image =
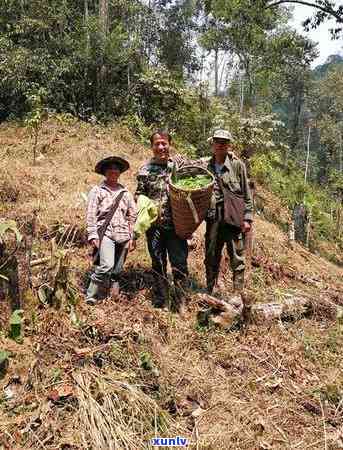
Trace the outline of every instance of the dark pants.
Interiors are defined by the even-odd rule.
[[[207,284],[207,290],[211,293],[217,280],[219,273],[223,247],[226,245],[230,260],[230,266],[233,273],[233,284],[234,290],[242,290],[244,283],[245,260],[244,249],[244,234],[236,228],[229,225],[223,221],[208,221],[206,226],[205,245],[205,260]]]
[[[182,239],[177,236],[174,230],[171,230],[153,226],[146,232],[149,253],[152,261],[152,268],[154,272],[156,282],[154,286],[155,297],[155,302],[161,305],[165,303],[169,297],[169,289],[167,277],[167,256],[171,266],[175,287],[181,296],[181,290],[185,289],[188,283],[188,269],[187,265],[188,249],[187,240]]]

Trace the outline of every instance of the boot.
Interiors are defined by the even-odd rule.
[[[189,282],[186,278],[182,278],[182,279],[175,281],[175,298],[174,305],[173,305],[176,312],[178,312],[181,316],[185,314],[186,310],[186,301],[187,291],[189,288]]]
[[[206,266],[206,278],[207,292],[210,296],[212,294],[217,281],[217,275],[210,267]]]
[[[166,307],[169,301],[169,296],[170,298],[168,283],[162,276],[157,276],[159,277],[155,277],[155,284],[153,287],[154,298],[153,299],[153,305],[157,308],[162,308]]]
[[[86,295],[86,303],[90,305],[94,305],[97,304],[100,300],[100,298],[99,285],[93,281],[91,281],[88,287]]]
[[[110,297],[113,299],[118,299],[120,295],[120,290],[119,283],[117,282],[113,282],[110,289]]]

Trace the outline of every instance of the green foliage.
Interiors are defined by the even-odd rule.
[[[335,194],[338,196],[342,196],[343,198],[343,173],[336,170],[332,170],[329,175],[330,188],[333,192]]]
[[[29,94],[27,98],[30,105],[30,111],[27,115],[24,122],[25,126],[30,130],[31,137],[33,140],[33,163],[36,164],[37,152],[37,148],[39,133],[41,129],[43,122],[48,116],[46,108],[44,106],[44,99],[47,94],[46,89],[40,88],[37,92]]]
[[[58,368],[52,368],[51,371],[51,375],[50,380],[51,378],[51,383],[55,383],[61,380],[62,378],[63,373],[62,369]]]
[[[162,126],[166,126],[171,129],[175,128],[179,120],[178,113],[184,104],[184,98],[186,91],[181,83],[173,78],[171,74],[166,69],[148,69],[139,78],[135,93],[135,103],[148,124],[157,124]]]
[[[9,352],[5,350],[0,350],[0,379],[4,378],[6,374],[9,363],[10,352]]]
[[[153,375],[158,376],[159,374],[159,372],[157,368],[153,362],[152,358],[150,353],[146,352],[142,352],[141,354],[140,352],[140,359],[141,367],[145,370],[151,372]]]
[[[307,129],[311,118],[312,134],[309,179],[327,182],[332,169],[342,172],[342,106],[342,66],[338,57],[331,57],[325,78],[311,77],[311,63],[317,55],[316,44],[288,27],[291,12],[282,7],[288,1],[273,3],[268,0],[237,0],[229,2],[214,0],[203,2],[188,0],[153,2],[114,0],[109,3],[108,16],[104,18],[97,2],[70,0],[38,0],[22,2],[15,0],[0,3],[0,120],[24,117],[33,139],[33,151],[35,160],[40,128],[48,112],[57,113],[61,120],[72,121],[75,116],[93,122],[105,122],[113,118],[120,119],[139,136],[142,142],[147,142],[151,129],[157,125],[168,127],[173,134],[176,147],[192,156],[208,155],[209,147],[207,142],[211,129],[222,124],[230,128],[236,138],[236,151],[240,154],[281,150],[283,161],[292,156],[302,163],[307,157],[302,139],[303,131]],[[315,26],[333,16],[339,25],[343,9],[334,7],[331,1],[313,1]],[[213,77],[220,86],[218,92],[224,99],[211,97]],[[216,55],[214,73],[205,75],[212,57]],[[287,142],[290,148],[281,148],[280,142]],[[223,55],[226,61],[219,67]],[[277,119],[284,121],[284,127]]]
[[[10,318],[10,324],[9,337],[19,343],[22,343],[23,339],[23,321],[24,321],[23,317],[24,311],[22,310],[15,310],[12,314]]]
[[[269,154],[278,148],[285,152],[289,148],[280,142],[280,133],[284,126],[282,122],[277,120],[275,116],[270,114],[266,115],[252,113],[244,117],[236,112],[232,111],[232,106],[223,104],[217,102],[214,109],[215,113],[212,123],[212,128],[228,128],[234,136],[234,146],[236,151],[243,156],[249,157],[256,153],[260,154],[265,153]],[[271,158],[277,158],[274,153]]]
[[[193,176],[183,176],[179,178],[178,178],[173,182],[176,187],[178,187],[182,189],[189,190],[199,189],[204,187],[211,183],[212,180],[209,176],[205,175],[195,175]]]
[[[129,130],[133,133],[139,138],[142,143],[147,143],[153,130],[153,125],[147,126],[144,120],[135,113],[131,113],[133,114],[129,114],[121,119],[120,124],[125,126],[129,128]]]
[[[252,160],[251,165],[251,176],[261,183],[265,184],[269,189],[280,197],[283,201],[285,206],[292,212],[296,204],[303,203],[308,211],[311,215],[311,221],[313,229],[313,239],[329,239],[337,242],[337,234],[335,221],[332,212],[339,207],[339,203],[328,192],[316,185],[305,183],[303,173],[298,167],[296,161],[288,160],[288,167],[284,166],[280,152],[275,151],[268,153],[255,155]]]
[[[326,62],[325,63],[318,66],[314,69],[313,74],[314,78],[318,79],[326,77],[329,70],[331,70],[333,66],[339,66],[343,64],[343,58],[342,56],[337,54],[338,55],[330,55]]]
[[[172,2],[164,8],[162,5],[165,20],[163,26],[160,30],[158,45],[158,53],[161,63],[178,79],[183,79],[186,74],[190,74],[200,67],[195,49],[195,45],[193,35],[197,30],[199,26],[197,20],[197,3],[193,0],[181,0],[172,4]]]
[[[10,355],[11,354],[7,351],[1,350],[0,353],[0,365],[1,365],[6,361],[7,361]]]

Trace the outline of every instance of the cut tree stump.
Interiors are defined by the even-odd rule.
[[[198,294],[197,297],[200,303],[208,305],[209,307],[198,312],[198,322],[203,325],[207,325],[214,324],[225,329],[230,329],[242,319],[243,309],[243,302],[240,295],[234,295],[224,300],[212,296],[207,294]]]

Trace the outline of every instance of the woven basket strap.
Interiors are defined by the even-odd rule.
[[[192,213],[195,223],[195,224],[199,224],[200,222],[200,220],[197,211],[193,202],[191,198],[191,194],[189,193],[186,197],[186,199]]]

